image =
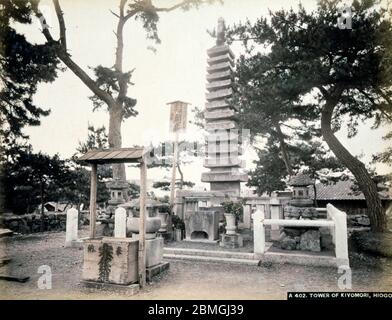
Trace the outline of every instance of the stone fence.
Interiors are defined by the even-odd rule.
[[[332,240],[335,247],[335,251],[336,263],[338,267],[343,266],[349,266],[347,231],[347,221],[346,214],[328,203],[327,208],[327,219],[319,220],[302,220],[280,219],[266,219],[264,210],[258,209],[252,216],[254,223],[254,251],[255,255],[264,255],[266,251],[266,243],[265,226],[304,227],[311,227],[328,228],[332,236]]]
[[[66,224],[66,212],[46,212],[42,221],[41,214],[27,214],[23,215],[5,214],[0,215],[0,225],[5,228],[9,229],[15,232],[25,234],[34,233],[44,231],[64,231]],[[40,229],[43,221],[43,230]]]
[[[281,195],[269,197],[249,197],[245,198],[245,203],[243,206],[243,211],[242,226],[245,228],[252,228],[252,213],[260,209],[264,210],[265,218],[269,219],[271,218],[276,219],[283,218],[283,207],[288,204],[288,203],[291,198],[291,196],[285,194],[281,196]],[[366,229],[370,228],[370,221],[367,215],[366,210],[356,210],[351,212],[351,214],[346,214],[348,228],[357,229]],[[326,208],[317,208],[319,215],[320,219],[327,218],[326,213]]]
[[[0,226],[11,230],[18,233],[26,234],[35,233],[43,231],[66,231],[67,212],[45,212],[43,222],[43,230],[41,230],[42,219],[41,214],[33,213],[31,214],[17,215],[10,213],[6,213],[0,214]],[[79,226],[86,224],[86,214],[81,213],[78,220]]]

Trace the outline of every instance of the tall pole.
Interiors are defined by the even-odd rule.
[[[91,169],[91,177],[90,198],[90,238],[95,238],[96,232],[96,212],[97,192],[97,164],[92,164]]]
[[[174,207],[175,197],[176,174],[177,169],[178,155],[178,146],[179,134],[177,130],[175,133],[174,145],[173,160],[172,174],[171,183],[170,204],[172,208]]]
[[[146,164],[143,157],[140,167],[140,195],[139,228],[139,252],[138,259],[139,263],[138,266],[139,272],[138,270],[139,276],[139,284],[141,288],[145,286],[146,282],[146,260],[145,245],[146,223],[146,194],[147,188],[146,184],[147,178],[147,169]]]

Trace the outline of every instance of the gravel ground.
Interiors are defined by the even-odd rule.
[[[292,265],[265,265],[261,267],[199,262],[170,261],[170,270],[157,278],[137,295],[131,296],[114,291],[87,289],[80,284],[83,251],[77,248],[64,248],[65,232],[60,232],[18,236],[7,239],[6,246],[9,255],[12,259],[9,264],[0,268],[0,274],[7,274],[15,276],[29,276],[30,280],[25,283],[10,282],[0,280],[0,299],[7,299],[285,299],[287,291],[338,291],[337,282],[339,275],[335,269],[298,266]],[[392,259],[377,259],[361,254],[353,253],[351,257],[353,284],[352,291],[392,291]],[[40,290],[37,286],[38,278],[42,275],[37,272],[40,265],[47,265],[52,267],[52,290]],[[87,231],[82,229],[82,236]]]

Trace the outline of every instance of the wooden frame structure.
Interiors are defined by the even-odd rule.
[[[91,166],[90,208],[90,238],[93,239],[96,237],[96,211],[97,189],[97,166],[101,164],[140,163],[140,202],[139,247],[138,263],[139,283],[140,287],[144,287],[146,282],[146,262],[145,245],[146,223],[146,218],[147,212],[146,208],[147,178],[147,166],[145,157],[146,151],[142,148],[118,148],[114,149],[98,150],[97,149],[89,151],[78,159],[79,162],[85,163]]]

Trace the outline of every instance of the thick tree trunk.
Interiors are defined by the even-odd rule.
[[[122,144],[121,127],[123,118],[122,113],[122,108],[118,106],[113,106],[109,108],[109,125],[108,140],[110,148],[121,148]],[[113,179],[118,179],[124,181],[126,180],[125,165],[123,164],[116,164],[112,166],[113,172]]]
[[[385,212],[378,194],[376,185],[367,171],[363,163],[349,153],[349,152],[340,142],[335,136],[332,130],[331,125],[332,117],[334,109],[337,103],[337,100],[333,98],[329,98],[322,110],[321,121],[321,130],[324,139],[337,158],[349,169],[356,179],[360,189],[363,193],[365,197],[368,209],[368,213],[372,231],[377,232],[384,232],[387,228],[387,222]]]
[[[179,189],[182,190],[183,188],[184,180],[184,176],[179,163],[177,163],[177,168],[180,175],[180,184]]]
[[[277,135],[279,140],[280,148],[282,154],[283,160],[285,164],[287,172],[289,176],[292,176],[293,173],[287,148],[287,145],[285,141],[283,133],[281,130],[279,123],[278,122],[275,124],[276,132],[277,130]]]

